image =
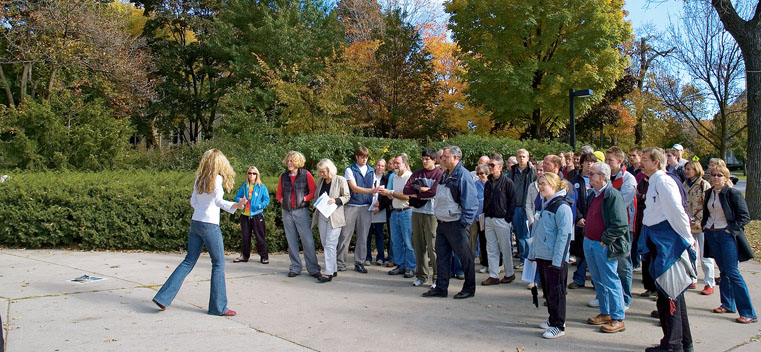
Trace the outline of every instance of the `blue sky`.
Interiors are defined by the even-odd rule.
[[[654,25],[660,33],[664,31],[669,27],[669,16],[671,16],[671,20],[676,22],[679,18],[683,2],[680,0],[625,0],[624,9],[629,12],[627,19],[632,22],[632,29],[636,35],[637,30],[649,24]]]

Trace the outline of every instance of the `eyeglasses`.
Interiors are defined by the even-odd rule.
[[[711,174],[712,177],[716,177],[720,178],[725,176],[722,174]]]
[[[253,172],[248,172],[248,175],[259,175],[257,173]]]
[[[490,163],[486,165],[489,165],[487,166],[492,168],[497,166],[498,165],[494,163]]]
[[[483,175],[487,175],[485,173],[481,172],[480,173],[476,173],[476,175],[480,176]]]

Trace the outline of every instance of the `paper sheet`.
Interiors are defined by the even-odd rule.
[[[328,201],[330,198],[327,193],[323,193],[317,200],[314,204],[314,208],[318,210],[323,216],[328,217],[339,207],[334,203],[332,204],[328,204]]]

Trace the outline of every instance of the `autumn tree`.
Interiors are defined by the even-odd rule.
[[[588,141],[594,141],[596,135],[604,143],[604,135],[607,133],[611,140],[609,145],[621,145],[618,138],[627,135],[632,135],[634,126],[632,117],[624,104],[625,97],[633,91],[636,84],[636,79],[630,72],[626,72],[623,77],[617,80],[614,88],[604,93],[603,99],[591,107],[584,115],[580,117],[577,127],[580,137]],[[599,145],[599,147],[604,149],[604,144]],[[608,127],[606,132],[604,127]]]
[[[453,0],[446,3],[446,10],[451,14],[450,25],[454,38],[463,49],[465,61],[468,67],[469,95],[488,109],[496,121],[510,123],[517,127],[526,126],[523,134],[537,139],[555,136],[568,120],[568,88],[590,88],[599,93],[591,98],[578,100],[579,111],[583,112],[602,98],[602,93],[614,87],[616,80],[621,77],[626,66],[626,58],[619,54],[617,47],[630,36],[629,24],[623,21],[623,0],[598,1],[590,0],[566,1],[556,0],[537,2],[509,0]]]
[[[690,80],[684,84],[678,75],[664,76],[656,81],[656,87],[664,100],[664,104],[681,119],[688,122],[695,130],[698,136],[713,146],[722,158],[726,159],[730,144],[746,127],[745,111],[732,107],[744,91],[742,83],[744,70],[743,60],[739,46],[721,24],[718,16],[709,5],[701,3],[685,4],[680,27],[672,26],[669,41],[675,45],[673,72],[685,72]]]

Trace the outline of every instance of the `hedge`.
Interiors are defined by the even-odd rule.
[[[55,173],[51,172],[11,174],[9,179],[0,186],[0,245],[12,247],[45,248],[64,246],[88,250],[103,249],[182,250],[186,248],[188,231],[193,209],[189,203],[194,176],[192,172],[166,172],[133,171],[127,172],[76,173],[72,172]],[[270,251],[282,251],[288,247],[283,230],[279,204],[275,201],[264,210],[267,223],[267,241]],[[220,224],[227,249],[238,249],[240,244],[239,215],[222,212]],[[224,195],[229,200],[234,199],[234,193]],[[275,190],[269,186],[273,200]]]

